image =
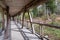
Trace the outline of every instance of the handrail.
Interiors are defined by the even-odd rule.
[[[30,23],[42,25],[45,26],[47,26],[55,28],[60,29],[60,26],[53,25],[49,24],[40,23],[34,22],[32,22]]]
[[[50,24],[41,23],[35,22],[30,22],[33,24],[37,24],[50,27],[60,29],[60,26],[58,26]],[[29,22],[31,21],[26,21],[25,19],[25,22]],[[21,19],[20,21],[22,21]]]

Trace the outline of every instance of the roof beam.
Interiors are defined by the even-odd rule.
[[[46,0],[32,0],[31,2],[24,6],[21,10],[22,11],[20,11],[14,15],[12,16],[20,15],[21,13],[22,12],[23,12],[28,9],[32,7],[36,6],[43,3],[44,2],[48,1]]]
[[[1,7],[5,9],[6,7],[4,3],[2,2],[4,1],[0,1],[0,7]]]

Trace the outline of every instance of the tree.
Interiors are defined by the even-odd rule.
[[[56,4],[55,0],[48,0],[46,3],[46,10],[49,12],[47,13],[49,17],[50,13],[51,14],[55,13],[57,6],[56,8]],[[52,17],[51,20],[52,18],[52,22],[54,22],[55,18]]]
[[[56,9],[56,5],[55,0],[48,0],[46,3],[46,10],[47,8],[50,12],[51,10],[51,13],[54,13]]]
[[[36,6],[35,9],[34,7],[32,11],[33,13],[33,17],[37,17],[38,14],[38,10]]]

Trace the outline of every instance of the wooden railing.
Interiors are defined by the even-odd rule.
[[[48,40],[50,39],[46,37],[45,38],[42,31],[44,30],[42,30],[43,26],[53,28],[60,29],[60,26],[58,26],[50,24],[39,23],[35,22],[30,22],[33,24],[38,24],[40,26],[39,29],[41,27],[40,31],[41,30],[40,34],[41,32],[40,36],[42,39],[43,40],[43,38],[47,39]],[[37,36],[38,36],[38,35],[37,34]]]
[[[30,22],[33,24],[37,24],[50,27],[60,29],[60,26],[58,26],[50,24],[39,23],[35,22]]]
[[[43,26],[47,26],[53,28],[60,29],[60,26],[52,25],[53,24],[48,24],[36,22],[30,22],[33,24],[38,24]],[[28,23],[31,21],[24,21]],[[22,21],[21,19],[20,21]]]
[[[26,21],[24,22],[27,22],[27,26],[29,22],[30,23],[33,24],[37,24],[42,28],[44,26],[53,28],[60,29],[60,26],[58,26],[50,24],[40,23],[36,22],[32,22],[24,20]],[[40,34],[40,36],[38,35],[36,36],[43,38],[41,39],[45,38],[45,39],[49,40],[49,38],[44,37],[43,34]],[[32,30],[34,30],[33,27],[34,27],[33,25]],[[20,21],[22,21],[21,19]],[[34,31],[33,32],[34,34]],[[35,32],[35,34],[36,34],[36,33]]]

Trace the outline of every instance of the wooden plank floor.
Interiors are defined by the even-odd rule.
[[[36,35],[31,33],[31,31],[30,31],[24,27],[23,29],[19,29],[21,28],[21,24],[17,23],[16,23],[13,21],[11,21],[11,40],[42,40],[40,39],[36,36]],[[0,40],[3,40],[4,32],[2,36],[0,36]]]
[[[40,39],[36,36],[36,35],[31,33],[31,31],[30,31],[24,27],[23,29],[20,29],[22,33],[23,34],[25,34],[22,36],[26,37],[26,40],[42,40]],[[17,27],[20,28],[21,26],[21,24],[19,23],[17,23]]]
[[[14,22],[12,20],[11,22],[11,39],[14,40],[24,40],[24,39],[20,32],[16,31],[13,30],[18,30],[18,29]]]
[[[3,31],[1,36],[0,34],[0,40],[3,40],[4,36],[4,32]]]

